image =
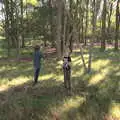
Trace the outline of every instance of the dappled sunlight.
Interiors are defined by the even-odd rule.
[[[119,71],[114,74],[119,77],[120,77],[120,71]]]
[[[111,106],[109,113],[111,115],[112,113],[112,116],[118,118],[118,120],[120,119],[120,104],[118,103],[113,103]]]
[[[91,85],[94,85],[100,82],[101,81],[108,79],[107,78],[108,72],[109,74],[109,69],[107,68],[105,69],[103,69],[97,73],[92,75],[92,76],[89,81],[90,86]]]
[[[61,60],[57,62],[59,64],[57,65],[62,65],[63,63],[63,61]]]
[[[81,63],[81,59],[78,60],[73,62],[72,65],[74,66],[82,64]]]
[[[68,116],[69,112],[73,112],[70,114],[73,116],[75,112],[75,115],[77,111],[74,109],[78,109],[86,100],[84,97],[76,96],[73,97],[64,99],[62,103],[62,104],[59,105],[54,108],[55,107],[51,108],[51,112],[52,111],[58,112],[55,114],[58,114],[59,118],[67,120],[67,114]],[[80,115],[78,112],[78,117],[79,119]]]
[[[51,74],[42,75],[40,76],[40,80],[48,80],[52,78],[54,78],[55,74],[51,73]]]
[[[2,92],[8,90],[9,87],[7,85],[3,85],[1,86],[0,87],[0,92]]]
[[[34,71],[33,67],[32,62],[21,62],[18,64],[15,62],[1,64],[0,69],[1,76],[0,89],[0,97],[1,97],[0,101],[5,104],[0,104],[3,111],[6,110],[5,116],[14,112],[8,112],[14,109],[19,110],[15,113],[16,117],[20,112],[22,117],[26,117],[30,118],[32,112],[37,119],[53,120],[56,114],[62,120],[89,120],[89,118],[92,120],[103,120],[103,113],[108,115],[112,115],[117,118],[120,118],[119,114],[120,111],[119,100],[118,96],[120,91],[119,86],[120,82],[119,81],[120,76],[119,67],[118,63],[113,63],[115,62],[108,58],[102,52],[100,57],[93,59],[92,64],[92,70],[90,74],[85,73],[83,65],[80,54],[79,53],[72,56],[71,71],[72,95],[68,96],[65,88],[64,87],[64,76],[62,67],[63,61],[58,61],[52,58],[47,60],[45,59],[41,68],[41,72],[40,72],[38,84],[32,86]],[[85,53],[85,61],[88,62],[88,57]],[[7,105],[10,109],[3,107]],[[27,115],[24,115],[24,112],[27,112]],[[111,103],[115,100],[115,104]],[[99,54],[93,53],[97,56]],[[12,95],[11,99],[8,98]],[[35,109],[38,112],[34,112]],[[4,102],[7,98],[8,100]]]
[[[74,62],[78,60],[80,60],[80,56],[76,56],[78,57],[72,57],[72,62]]]
[[[14,79],[13,80],[8,82],[9,87],[10,86],[14,86],[15,85],[16,86],[21,85],[29,81],[31,79],[27,77],[23,77],[21,76],[19,77],[18,77]]]
[[[103,80],[104,78],[105,80],[105,74],[97,74],[93,76],[92,77],[89,81],[89,83],[90,85],[94,85]]]
[[[3,62],[4,66],[0,66],[0,72],[6,71],[9,70],[14,70],[18,67],[14,66],[8,65],[5,65],[5,62],[4,64]]]
[[[76,97],[65,100],[62,107],[61,106],[61,110],[64,114],[64,112],[68,112],[69,110],[73,108],[77,108],[80,107],[80,103],[81,105],[84,101],[85,103],[85,98],[78,96],[76,96]]]
[[[98,61],[94,61],[92,65],[93,69],[96,71],[100,70],[102,67],[106,68],[106,66],[107,68],[110,63],[110,61],[108,60],[96,60]]]
[[[62,67],[62,65],[58,65],[57,67],[56,65],[56,69],[61,69]]]
[[[3,66],[1,67],[0,68],[0,72],[5,71],[7,69],[5,68],[7,67]]]
[[[84,74],[84,69],[82,68],[78,69],[80,70],[76,70],[72,69],[72,77],[76,77],[80,76]]]
[[[65,79],[64,78],[63,74],[58,74],[60,75],[56,75],[55,78],[57,81],[61,81]]]
[[[17,86],[24,84],[29,81],[29,78],[25,77],[20,77],[16,78],[11,81],[7,82],[7,84],[5,85],[1,85],[0,88],[0,92],[7,91],[9,88]]]

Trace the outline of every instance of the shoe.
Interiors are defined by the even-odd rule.
[[[35,86],[37,83],[38,82],[33,82],[33,85],[31,86]]]

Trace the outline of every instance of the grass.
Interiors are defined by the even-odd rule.
[[[39,83],[33,87],[32,84],[33,74],[32,61],[26,62],[22,62],[18,63],[14,61],[6,61],[1,60],[0,63],[0,120],[58,120],[74,120],[104,120],[108,120],[112,117],[117,120],[120,120],[120,52],[115,52],[110,49],[104,52],[105,53],[100,52],[96,47],[93,53],[93,57],[92,72],[89,74],[85,74],[84,71],[79,51],[74,52],[72,56],[72,82],[73,96],[67,96],[63,84],[63,75],[61,67],[62,61],[57,61],[56,58],[52,58],[50,57],[45,60],[42,67],[41,72],[39,79]],[[25,56],[31,57],[31,55],[25,51]],[[86,59],[86,64],[88,56],[85,52],[84,56]]]

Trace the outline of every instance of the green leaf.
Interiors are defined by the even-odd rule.
[[[23,3],[26,4],[30,4],[35,6],[39,4],[37,0],[23,0]]]

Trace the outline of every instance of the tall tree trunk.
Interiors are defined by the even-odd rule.
[[[61,56],[61,30],[62,24],[61,26],[62,22],[62,2],[59,0],[57,0],[57,31],[56,40],[56,44],[58,56],[59,59]]]
[[[64,20],[63,33],[63,55],[65,53],[66,45],[66,39],[67,39],[66,35],[67,23],[67,15],[65,9],[64,11]]]
[[[101,50],[104,51],[106,47],[106,2],[108,1],[104,0],[104,3],[102,17],[102,35],[101,46]]]
[[[96,21],[96,0],[93,0],[93,9],[92,14],[93,12],[92,21],[92,27],[93,25],[92,32],[92,36],[93,36],[91,40],[90,41],[89,51],[89,55],[88,68],[88,73],[92,72],[91,71],[92,63],[92,55],[93,43],[95,40],[95,35]]]
[[[118,44],[119,32],[119,25],[120,27],[119,20],[119,13],[120,15],[119,8],[120,0],[117,1],[116,14],[116,27],[115,40],[115,50],[117,51],[119,48]]]
[[[8,50],[7,54],[8,52],[8,58],[10,54],[10,41],[9,30],[10,26],[9,19],[9,10],[10,12],[9,7],[9,1],[8,0],[4,0],[4,4],[5,18],[5,35],[8,45],[7,46]]]
[[[50,33],[51,31],[50,37],[50,41],[53,41],[53,36],[52,32],[53,30],[53,15],[52,4],[52,0],[49,0],[49,4],[50,14]]]
[[[20,57],[20,41],[22,37],[21,38],[20,32],[20,28],[19,30],[20,26],[19,23],[20,25],[19,14],[19,8],[16,6],[15,5],[15,25],[14,34],[16,42],[16,56],[18,61]],[[17,2],[16,4],[17,1],[15,1],[15,3],[17,6]]]
[[[73,39],[72,34],[69,41],[69,49],[72,54],[73,48]],[[71,18],[73,16],[72,13],[72,8],[73,0],[70,0],[70,4],[69,8],[70,6],[70,10]],[[69,33],[71,33],[73,29],[72,25],[70,23],[69,29]]]
[[[82,22],[81,20],[82,24],[81,22],[82,27],[81,36],[81,42],[84,43],[84,11],[82,14]]]
[[[108,27],[107,31],[108,33],[108,37],[107,37],[109,40],[109,43],[112,43],[112,40],[110,40],[112,38],[109,37],[111,34],[111,30],[110,32],[111,26],[111,19],[113,8],[113,3],[111,3],[110,6],[110,10],[108,11],[110,11],[108,15]]]
[[[113,9],[113,3],[111,3],[110,8],[110,10],[108,18],[108,33],[110,33],[111,22],[111,18]]]
[[[88,23],[88,13],[89,11],[88,10],[89,6],[88,8],[89,4],[89,0],[87,0],[86,3],[86,20],[85,33],[85,39],[84,44],[86,47],[87,43],[87,35]]]
[[[22,47],[26,46],[25,45],[24,37],[24,33],[23,22],[23,0],[20,0],[20,4],[21,12],[21,20],[20,18],[21,26],[21,31],[20,32],[22,40],[21,39],[22,43]]]

